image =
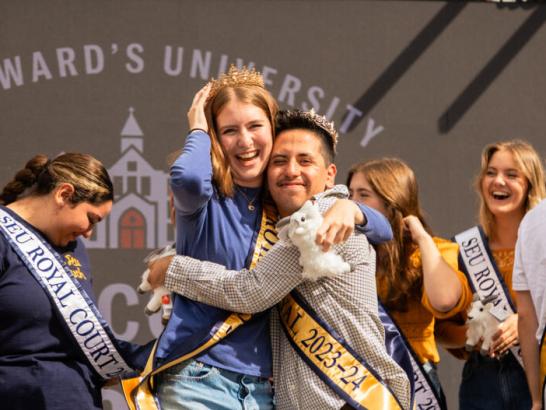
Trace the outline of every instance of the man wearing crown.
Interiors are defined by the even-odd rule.
[[[183,256],[173,257],[165,276],[164,267],[152,266],[151,281],[155,284],[165,283],[166,287],[186,297],[244,315],[258,313],[273,307],[270,326],[273,358],[273,371],[276,405],[280,409],[338,409],[342,408],[371,409],[408,409],[410,405],[410,385],[406,374],[387,353],[384,344],[384,329],[379,319],[375,280],[375,252],[363,234],[355,233],[342,245],[336,245],[335,250],[352,266],[349,273],[308,282],[303,278],[297,247],[279,240],[252,270],[232,271],[220,265]],[[285,111],[278,114],[276,125],[276,136],[267,173],[269,190],[281,218],[280,225],[310,199],[315,200],[322,213],[339,198],[348,197],[345,186],[333,186],[337,168],[333,165],[337,135],[332,123],[312,112]]]

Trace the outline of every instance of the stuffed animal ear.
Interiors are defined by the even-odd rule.
[[[307,212],[311,209],[313,208],[313,203],[309,200],[307,200],[300,209],[300,212]]]
[[[313,215],[316,217],[319,217],[321,214],[319,209],[317,205],[311,202],[310,205],[310,210],[309,208],[310,213],[308,214]]]
[[[278,238],[287,242],[291,242],[288,236],[290,219],[291,218],[287,217],[282,219],[278,222],[276,226]]]

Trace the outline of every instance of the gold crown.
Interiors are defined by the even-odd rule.
[[[288,117],[303,117],[307,119],[326,132],[330,137],[332,145],[334,152],[336,152],[336,147],[338,140],[338,133],[335,128],[333,121],[328,121],[326,117],[321,115],[317,114],[312,107],[309,111],[293,110],[287,110]]]
[[[247,86],[257,86],[265,89],[264,81],[262,74],[258,72],[253,68],[248,69],[244,66],[240,69],[232,64],[227,73],[220,75],[218,79],[210,79],[211,87],[207,100],[208,101],[212,100],[222,88],[228,87]]]

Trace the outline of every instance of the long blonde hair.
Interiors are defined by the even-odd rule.
[[[511,153],[519,171],[526,177],[528,184],[528,189],[525,204],[525,213],[539,203],[546,195],[544,175],[544,171],[541,159],[533,147],[527,142],[520,140],[511,140],[496,142],[488,145],[483,149],[481,157],[481,170],[475,181],[475,188],[479,195],[480,200],[479,213],[479,221],[483,228],[486,235],[490,238],[494,230],[495,220],[494,216],[488,208],[485,202],[482,190],[482,182],[487,173],[487,170],[492,157],[498,151],[505,150]]]
[[[244,103],[252,104],[263,110],[269,120],[272,132],[272,139],[275,127],[275,117],[278,110],[278,106],[275,100],[272,96],[266,89],[259,86],[251,85],[242,85],[238,86],[227,86],[219,90],[212,100],[208,101],[205,110],[209,131],[211,138],[211,152],[214,183],[222,196],[233,196],[234,192],[234,184],[230,168],[229,162],[225,156],[219,139],[216,121],[218,115],[225,106],[230,102],[235,100]]]
[[[347,183],[349,186],[353,176],[357,173],[363,173],[370,186],[382,200],[387,211],[387,217],[392,227],[393,233],[393,240],[377,246],[377,280],[387,288],[387,294],[381,301],[391,310],[406,311],[410,299],[420,297],[423,282],[421,267],[412,265],[410,258],[417,248],[404,226],[403,218],[409,215],[414,215],[420,220],[426,230],[431,233],[423,216],[418,197],[418,187],[414,172],[405,162],[397,158],[382,158],[354,165],[349,172]]]

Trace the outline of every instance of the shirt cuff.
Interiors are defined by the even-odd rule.
[[[176,255],[172,260],[167,270],[164,286],[169,290],[182,294],[182,290],[186,288],[190,280],[190,272],[197,272],[199,269],[200,261],[180,255]]]

